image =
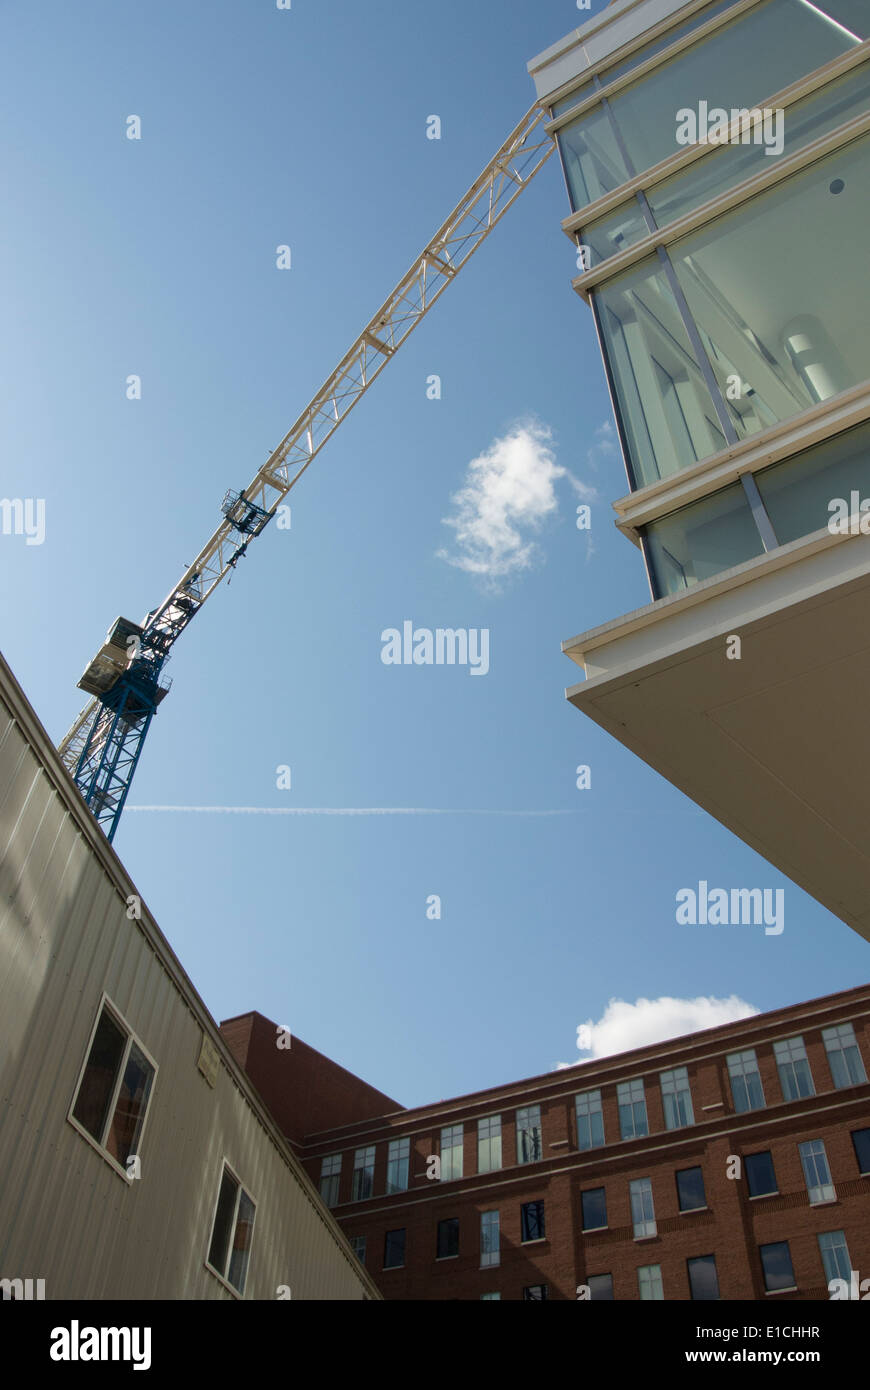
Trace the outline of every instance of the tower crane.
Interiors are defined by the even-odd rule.
[[[547,114],[536,103],[514,129],[304,410],[244,490],[227,492],[221,507],[222,521],[165,599],[138,624],[119,616],[77,685],[91,697],[58,747],[61,758],[110,843],[115,834],[151,722],[170,685],[163,674],[172,646],[230,570],[234,569],[325,444],[392,357],[554,151],[556,145],[541,128]]]

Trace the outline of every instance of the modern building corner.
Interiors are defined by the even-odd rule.
[[[562,227],[578,246],[576,289],[594,315],[628,477],[629,494],[614,502],[618,527],[639,549],[653,596],[649,605],[564,641],[563,650],[586,674],[567,691],[569,700],[865,938],[870,939],[870,761],[864,737],[864,693],[870,668],[870,368],[865,236],[870,201],[870,14],[861,0],[742,0],[680,5],[667,0],[618,0],[529,65],[562,159],[571,210]]]

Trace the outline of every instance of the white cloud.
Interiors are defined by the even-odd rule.
[[[703,996],[691,999],[683,999],[665,996],[655,999],[640,998],[633,1004],[620,999],[611,999],[598,1022],[590,1019],[582,1027],[588,1031],[586,1038],[590,1055],[572,1063],[559,1063],[557,1069],[575,1066],[583,1062],[609,1056],[753,1016],[760,1012],[757,1008],[734,994],[726,998]]]
[[[559,508],[554,484],[567,477],[578,496],[594,500],[596,491],[581,483],[556,461],[551,430],[536,421],[516,425],[508,434],[494,440],[490,447],[469,463],[465,485],[451,499],[456,512],[442,521],[455,531],[455,551],[439,550],[436,555],[451,565],[492,582],[530,568],[538,552],[531,535],[539,530],[545,520]]]

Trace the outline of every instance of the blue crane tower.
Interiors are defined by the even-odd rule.
[[[250,542],[260,535],[316,455],[383,368],[554,151],[556,145],[542,128],[547,112],[535,104],[508,137],[279,444],[245,490],[225,494],[221,523],[165,600],[139,624],[119,616],[77,685],[91,697],[58,748],[64,763],[110,843],[114,837],[152,719],[170,687],[163,672],[175,642],[225,576],[245,556]]]

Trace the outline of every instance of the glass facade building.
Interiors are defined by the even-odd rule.
[[[829,526],[831,497],[870,496],[870,427],[831,430],[811,448],[772,463],[754,452],[751,467],[739,464],[747,447],[789,423],[815,418],[870,381],[870,343],[865,302],[867,220],[870,213],[870,5],[861,0],[723,0],[699,7],[674,6],[670,26],[626,55],[585,68],[548,101],[573,213],[564,224],[579,246],[576,288],[590,303],[601,343],[632,494],[657,489],[656,514],[633,528],[643,550],[654,598],[671,595]],[[694,494],[688,503],[675,492],[690,469]]]

